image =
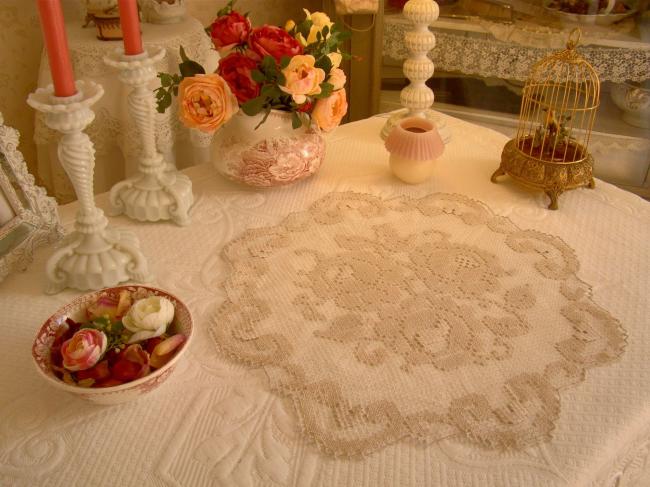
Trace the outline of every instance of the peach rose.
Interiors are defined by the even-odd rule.
[[[219,128],[231,118],[238,110],[238,103],[225,80],[217,74],[198,75],[183,79],[179,86],[178,97],[180,101],[179,114],[181,121],[190,128],[196,128],[207,133],[212,132]]]
[[[285,77],[285,85],[280,87],[281,90],[292,95],[294,101],[299,105],[305,103],[307,96],[319,94],[321,91],[320,84],[325,80],[325,73],[323,69],[315,68],[315,58],[311,55],[298,55],[291,58],[289,65],[281,71]]]
[[[341,89],[345,86],[346,80],[346,76],[343,70],[339,68],[335,68],[330,71],[329,79],[328,77],[328,82],[333,86],[333,90],[336,91]]]
[[[343,88],[332,93],[329,97],[318,100],[312,113],[312,118],[321,130],[328,132],[337,127],[346,113],[348,106],[346,97],[346,93]]]
[[[88,369],[96,365],[106,350],[108,344],[108,340],[105,334],[101,331],[89,328],[85,328],[78,331],[68,340],[63,343],[61,347],[61,354],[63,358],[63,366],[70,371],[79,371]]]

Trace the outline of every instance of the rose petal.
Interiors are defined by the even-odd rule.
[[[149,355],[139,344],[129,345],[121,354],[119,358],[111,369],[111,378],[125,382],[131,381],[143,377],[149,373]]]
[[[104,380],[110,377],[109,364],[107,360],[103,360],[93,367],[89,369],[79,371],[76,375],[78,380],[93,379],[99,381]]]
[[[186,341],[186,337],[180,333],[168,338],[157,345],[150,357],[150,365],[155,368],[160,368],[170,361],[175,354],[175,350],[179,347]]]

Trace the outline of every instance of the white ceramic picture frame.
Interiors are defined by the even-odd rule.
[[[28,171],[24,158],[18,148],[20,134],[17,130],[5,125],[3,117],[0,112],[0,281],[13,271],[25,269],[33,259],[34,249],[40,245],[54,242],[64,235],[59,219],[55,200],[47,196],[44,189],[35,185],[34,178]]]

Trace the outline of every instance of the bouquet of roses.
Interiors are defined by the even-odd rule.
[[[252,116],[263,113],[262,124],[272,109],[291,112],[293,128],[313,123],[322,131],[330,131],[339,125],[347,110],[345,87],[346,77],[340,66],[341,61],[350,57],[340,51],[340,46],[349,34],[339,29],[326,14],[319,12],[311,13],[305,9],[306,18],[299,23],[289,20],[284,28],[269,25],[253,28],[248,17],[234,10],[235,0],[231,0],[225,8],[221,10],[209,29],[214,46],[222,56],[216,73],[207,73],[200,64],[190,59],[181,47],[180,74],[159,73],[161,87],[156,90],[159,113],[171,105],[173,95],[179,97],[179,117],[186,126],[208,132],[212,132],[222,126],[241,108],[246,115]]]

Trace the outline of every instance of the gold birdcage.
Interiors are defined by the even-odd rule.
[[[586,186],[593,189],[594,183],[592,172],[593,158],[587,150],[600,98],[600,85],[598,76],[594,69],[576,50],[581,34],[579,29],[574,29],[569,36],[566,49],[555,53],[535,64],[524,87],[516,137],[507,143],[502,153],[501,164],[491,177],[492,182],[497,182],[496,177],[507,174],[521,184],[543,190],[550,198],[549,209],[558,209],[558,196],[566,190]]]

